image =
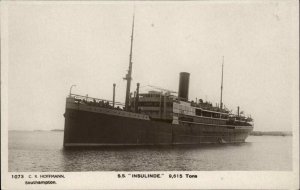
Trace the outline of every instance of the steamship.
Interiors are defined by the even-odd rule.
[[[115,101],[115,93],[113,93],[113,101],[74,94],[70,93],[66,100],[64,136],[63,144],[64,148],[79,147],[116,146],[161,145],[187,145],[207,143],[237,143],[244,142],[253,129],[253,119],[240,114],[238,109],[237,114],[233,114],[223,107],[222,99],[223,79],[223,70],[224,58],[222,66],[221,101],[219,106],[213,106],[210,102],[205,102],[201,99],[194,101],[188,99],[190,74],[186,72],[181,72],[179,78],[179,87],[177,95],[171,91],[162,89],[149,91],[145,93],[139,93],[139,82],[133,96],[130,92],[132,69],[132,54],[134,27],[134,17],[133,17],[129,63],[129,68],[125,78],[127,82],[125,104]],[[115,83],[113,87],[115,92]]]

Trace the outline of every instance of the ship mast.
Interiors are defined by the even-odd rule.
[[[134,21],[135,15],[133,14],[132,30],[131,39],[130,55],[129,58],[129,66],[128,73],[127,73],[125,78],[122,79],[127,80],[126,92],[125,105],[125,110],[129,110],[129,103],[130,89],[132,77],[131,78],[132,72],[132,53],[133,43],[134,27]]]
[[[222,71],[221,84],[221,91],[220,104],[220,109],[224,108],[223,107],[222,97],[223,87],[223,73],[224,61],[224,57],[223,55],[222,67]]]

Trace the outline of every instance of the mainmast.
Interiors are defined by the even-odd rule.
[[[129,58],[129,66],[128,73],[127,73],[125,78],[122,79],[127,80],[126,92],[125,105],[125,110],[129,110],[129,103],[130,89],[132,77],[131,78],[132,72],[132,53],[133,43],[134,27],[134,21],[135,15],[133,14],[132,30],[131,39],[130,55]]]
[[[223,107],[222,97],[223,85],[223,73],[224,61],[224,57],[223,55],[222,67],[222,71],[221,84],[221,91],[220,104],[220,109],[224,108]]]

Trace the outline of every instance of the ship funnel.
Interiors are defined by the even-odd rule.
[[[189,82],[190,74],[186,72],[181,72],[180,74],[179,85],[178,96],[179,100],[188,101],[189,86]]]

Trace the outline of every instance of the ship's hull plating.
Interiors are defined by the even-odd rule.
[[[212,143],[232,143],[245,142],[245,140],[254,127],[247,126],[237,126],[233,127],[213,125],[197,124],[188,123],[174,124],[156,121],[126,117],[104,113],[100,113],[83,110],[67,108],[65,114],[64,147],[76,147],[109,146],[120,146],[153,145],[170,145]]]

